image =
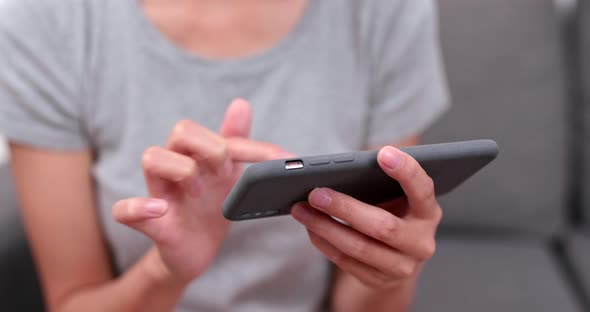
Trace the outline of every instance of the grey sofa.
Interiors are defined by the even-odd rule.
[[[552,1],[528,0],[445,0],[440,2],[443,50],[454,103],[453,109],[426,134],[426,141],[431,142],[487,137],[496,139],[501,150],[498,160],[449,196],[441,199],[444,215],[438,240],[438,252],[425,269],[420,285],[414,311],[584,311],[590,309],[585,296],[580,289],[580,283],[590,281],[590,276],[584,277],[572,267],[571,261],[590,264],[582,250],[590,257],[589,246],[575,249],[579,254],[565,253],[565,246],[571,244],[567,234],[572,230],[574,173],[572,163],[576,151],[574,139],[575,124],[571,122],[575,105],[582,105],[569,92],[575,92],[573,76],[567,65],[572,63],[571,44],[566,44],[565,22],[557,12]]]
[[[445,214],[439,233],[437,255],[425,266],[413,311],[590,311],[590,226],[590,196],[581,196],[590,193],[590,181],[584,181],[584,176],[590,177],[590,162],[584,168],[582,143],[590,142],[590,131],[580,132],[579,113],[589,113],[575,95],[583,80],[576,77],[572,51],[573,45],[565,45],[562,21],[551,0],[440,0],[443,52],[453,98],[453,107],[425,136],[426,143],[481,138],[494,138],[502,149],[498,159],[451,195],[440,199]],[[0,261],[0,295],[8,299],[0,301],[0,310],[5,310],[7,301],[11,311],[35,311],[40,309],[39,291],[24,238],[14,213],[10,216],[0,215]],[[6,169],[0,169],[0,205],[17,206],[11,199]],[[590,90],[590,65],[585,79]],[[585,218],[579,217],[584,206],[587,212]],[[586,154],[590,155],[590,144],[586,144]]]
[[[577,42],[576,51],[578,51],[578,66],[580,70],[576,79],[579,84],[579,106],[574,107],[575,127],[574,140],[578,142],[576,151],[579,155],[576,165],[578,169],[575,176],[575,199],[574,203],[577,209],[575,227],[568,233],[567,250],[568,256],[577,275],[585,301],[590,302],[590,1],[582,0],[578,12],[579,17],[576,27],[577,31],[576,35]]]
[[[0,311],[43,311],[43,302],[37,276],[23,230],[20,221],[17,203],[11,176],[8,166],[4,165],[0,167]]]

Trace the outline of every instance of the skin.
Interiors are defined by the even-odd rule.
[[[311,242],[331,261],[339,268],[335,281],[332,297],[332,305],[335,311],[359,311],[370,307],[370,311],[404,311],[409,307],[418,275],[424,262],[428,260],[435,252],[435,232],[443,213],[435,198],[433,181],[412,157],[391,146],[381,148],[378,157],[378,163],[385,173],[400,183],[406,195],[404,198],[374,206],[366,204],[346,195],[327,188],[318,188],[309,193],[308,202],[298,204],[293,207],[292,216],[307,228]],[[332,216],[345,221],[348,225],[335,221]]]
[[[141,160],[151,198],[133,198],[119,202],[112,209],[116,220],[144,233],[154,241],[154,247],[141,259],[121,276],[115,278],[109,265],[109,254],[100,230],[91,175],[92,161],[90,152],[67,152],[40,150],[11,143],[11,161],[20,198],[26,227],[43,286],[48,309],[54,311],[167,311],[173,308],[186,285],[204,271],[212,260],[229,227],[220,212],[221,203],[241,173],[241,163],[268,160],[291,156],[277,146],[247,139],[251,123],[250,106],[243,100],[235,100],[229,108],[219,133],[215,133],[190,121],[181,121],[175,126],[165,147],[149,147]],[[195,242],[199,242],[200,249],[194,249]]]
[[[124,199],[113,206],[113,216],[117,221],[147,235],[154,245],[135,265],[116,278],[109,264],[109,252],[100,228],[91,173],[92,151],[67,152],[38,149],[11,143],[11,159],[23,211],[25,224],[39,271],[49,311],[171,311],[187,284],[201,275],[212,261],[230,226],[220,213],[221,203],[242,172],[241,163],[289,157],[289,153],[277,146],[248,139],[252,117],[251,109],[247,102],[238,99],[231,103],[219,132],[214,132],[188,120],[178,122],[164,146],[147,148],[141,162],[150,197]],[[400,183],[408,196],[402,200],[371,206],[329,189],[315,189],[307,201],[293,208],[293,217],[308,229],[311,242],[337,266],[331,299],[334,311],[402,311],[408,308],[421,266],[435,252],[434,235],[441,216],[441,210],[434,196],[432,181],[412,158],[393,147],[384,147],[379,151],[378,162],[385,172]],[[180,45],[196,53],[224,57],[243,56],[270,46],[285,34],[299,18],[306,1],[208,1],[172,0],[168,1],[143,1],[147,17]],[[220,43],[249,34],[260,39],[251,45],[244,40],[225,46]],[[191,30],[215,39],[206,44],[187,35]],[[218,18],[199,18],[195,12],[214,12]],[[414,136],[397,145],[409,145],[418,142]],[[348,222],[349,227],[336,222],[328,216],[334,216]],[[277,20],[277,10],[288,13]],[[271,31],[265,23],[274,23]],[[223,24],[228,18],[235,23]],[[195,241],[201,247],[194,250]]]

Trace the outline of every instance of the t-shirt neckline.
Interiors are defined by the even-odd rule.
[[[253,69],[263,67],[272,63],[289,50],[294,44],[310,26],[312,16],[316,6],[316,0],[308,0],[303,12],[299,19],[292,28],[272,46],[247,56],[232,58],[214,58],[203,56],[188,50],[180,46],[173,42],[164,34],[146,17],[138,0],[130,0],[132,17],[135,21],[143,38],[148,40],[149,46],[155,47],[174,60],[194,65],[222,71],[225,69],[235,72],[236,68],[248,68]]]

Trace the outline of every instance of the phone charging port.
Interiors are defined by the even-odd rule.
[[[304,165],[302,161],[300,160],[290,160],[285,162],[285,169],[290,170],[300,169],[304,167]]]

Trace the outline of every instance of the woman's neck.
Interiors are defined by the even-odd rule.
[[[173,42],[189,51],[202,56],[213,58],[234,58],[248,56],[270,48],[288,34],[295,26],[301,17],[309,0],[158,0],[143,0],[141,5],[147,18],[166,36]]]

